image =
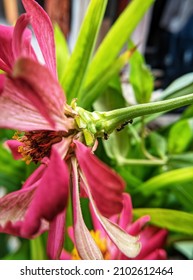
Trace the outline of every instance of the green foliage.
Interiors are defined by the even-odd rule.
[[[140,217],[144,215],[150,215],[151,219],[150,222],[155,225],[164,228],[168,229],[168,230],[177,232],[190,235],[193,236],[193,214],[190,214],[185,212],[167,209],[161,209],[157,208],[153,209],[147,208],[143,208],[145,209],[136,209],[134,210],[134,214],[136,217]]]
[[[139,103],[146,103],[150,101],[154,86],[154,79],[152,74],[145,62],[143,55],[141,55],[139,51],[136,50],[132,56],[130,60],[130,66],[129,81],[133,88],[135,96],[136,101]],[[132,47],[134,46],[132,42],[130,42],[128,47]]]

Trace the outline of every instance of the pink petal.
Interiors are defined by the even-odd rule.
[[[71,260],[72,258],[71,254],[64,250],[63,249],[60,257],[60,260]]]
[[[22,189],[26,188],[30,188],[33,184],[39,185],[41,181],[41,177],[42,178],[47,167],[45,164],[41,164],[28,178],[25,182],[23,186],[22,185]]]
[[[141,247],[140,242],[139,244],[138,240],[140,238],[132,236],[128,234],[117,225],[112,222],[108,219],[101,215],[101,214],[98,210],[95,204],[95,202],[90,191],[90,189],[85,179],[83,174],[81,174],[81,177],[84,182],[92,207],[95,214],[98,219],[106,232],[108,236],[117,247],[120,251],[128,257],[133,258],[137,256],[139,254]]]
[[[21,235],[21,228],[24,217],[29,206],[34,197],[34,196],[37,186],[32,186],[32,187],[13,192],[5,196],[0,199],[0,232],[4,232],[10,234],[17,235]]]
[[[156,250],[145,257],[144,260],[166,260],[167,258],[167,254],[165,250],[161,249],[158,249]]]
[[[64,210],[63,212],[57,215],[51,223],[50,221],[50,226],[49,231],[47,245],[47,253],[49,258],[52,259],[59,259],[60,257],[63,246],[64,240],[65,221],[66,213]]]
[[[13,76],[15,78],[19,78],[26,82],[29,87],[35,92],[37,96],[41,101],[42,104],[49,110],[55,114],[61,116],[63,113],[65,102],[65,97],[62,89],[57,81],[53,77],[51,73],[42,65],[37,62],[27,58],[22,58],[17,61],[14,67]]]
[[[0,69],[1,69],[6,72],[11,72],[12,66],[14,62],[13,54],[12,49],[12,42],[13,30],[14,28],[12,27],[0,25],[0,43],[1,41],[0,48]]]
[[[22,131],[37,130],[53,130],[53,127],[49,125],[46,119],[42,117],[42,116],[37,110],[31,103],[30,98],[35,103],[39,104],[40,110],[46,110],[45,112],[47,115],[47,109],[45,109],[38,98],[35,94],[24,82],[18,84],[18,79],[17,82],[7,78],[4,88],[3,92],[0,97],[1,118],[0,119],[0,127],[9,128]],[[69,120],[65,118],[66,117],[61,118],[56,115],[52,116],[56,124],[55,130],[65,130],[73,124]]]
[[[26,29],[30,22],[30,16],[26,14],[22,14],[18,19],[14,28],[12,44],[12,47],[14,56],[14,60],[15,60],[20,56],[32,57],[36,58],[35,54],[31,46],[31,31]]]
[[[65,209],[67,203],[68,197],[69,178],[68,169],[66,165],[62,160],[55,149],[53,147],[52,150],[49,164],[44,174],[41,179],[33,200],[29,208],[25,217],[25,222],[22,229],[22,236],[28,237],[33,235],[39,230],[41,220],[44,219],[47,221],[52,221],[59,213]]]
[[[121,228],[126,230],[127,226],[132,223],[132,203],[130,195],[126,193],[124,193],[123,196],[123,207],[122,211],[120,215],[119,221],[119,225]],[[130,234],[136,235],[139,233],[132,233]]]
[[[99,210],[104,216],[109,217],[113,215],[121,212],[123,206],[122,201],[122,193],[124,189],[125,185],[121,177],[120,177],[112,170],[108,166],[103,163],[95,156],[91,153],[90,149],[78,141],[73,141],[76,145],[75,153],[78,160],[79,165],[85,176],[89,185],[93,198]]]
[[[0,74],[0,96],[3,91],[5,83],[5,75],[4,74]]]
[[[31,17],[30,21],[32,26],[38,42],[44,58],[47,66],[52,73],[55,79],[57,78],[56,69],[55,46],[54,39],[54,34],[51,21],[46,13],[43,8],[36,3],[35,1],[29,0],[22,0],[22,2],[27,12]]]
[[[5,143],[5,145],[7,145],[9,149],[10,149],[15,160],[21,159],[22,158],[21,153],[18,152],[18,147],[22,145],[22,143],[16,140],[7,140]]]
[[[145,225],[146,224],[150,221],[150,216],[146,215],[146,216],[141,217],[133,223],[130,225],[128,225],[127,230],[127,232],[131,234],[136,235],[140,234],[140,232]]]
[[[102,253],[100,251],[95,242],[91,236],[84,222],[82,215],[79,198],[78,178],[77,169],[77,164],[75,160],[73,158],[72,162],[73,172],[73,209],[74,229],[74,233],[75,245],[78,252],[80,256],[83,260],[98,260],[103,259]]]
[[[168,232],[166,230],[157,228],[152,226],[148,226],[141,232],[140,236],[140,240],[142,244],[142,249],[139,255],[136,259],[143,259],[148,255],[158,249],[163,247],[165,244]]]

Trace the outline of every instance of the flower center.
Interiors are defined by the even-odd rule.
[[[41,161],[44,157],[49,157],[51,152],[51,148],[53,144],[59,143],[62,139],[62,138],[66,136],[66,132],[60,131],[38,131],[34,130],[34,131],[25,132],[25,134],[20,136],[18,132],[12,137],[15,139],[21,142],[21,146],[18,147],[18,151],[22,156],[24,161],[28,164],[33,161],[33,162],[37,163]]]
[[[99,249],[100,249],[104,259],[107,260],[111,259],[110,258],[110,254],[107,246],[107,242],[106,238],[102,238],[101,236],[101,232],[99,230],[95,231],[91,230],[90,233],[97,245]],[[81,260],[81,259],[78,253],[76,248],[74,247],[71,253],[72,257],[72,260]]]

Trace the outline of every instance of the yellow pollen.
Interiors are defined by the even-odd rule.
[[[102,254],[104,259],[107,260],[111,259],[110,258],[110,254],[108,250],[107,243],[107,242],[106,238],[102,238],[101,236],[101,232],[99,230],[95,231],[91,230],[90,233],[94,240],[96,244],[100,250]],[[72,259],[73,260],[81,260],[81,259],[76,248],[74,247],[71,253]]]
[[[41,161],[44,157],[49,157],[51,152],[51,148],[53,144],[59,143],[65,135],[65,132],[59,131],[46,131],[40,130],[42,131],[32,131],[26,132],[22,134],[21,132],[16,132],[12,138],[20,142],[21,142],[21,146],[18,147],[18,151],[22,156],[23,160],[28,164],[33,161],[33,162],[37,163]]]

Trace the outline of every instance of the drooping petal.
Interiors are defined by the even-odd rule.
[[[113,215],[121,212],[123,206],[122,201],[122,193],[124,189],[125,185],[122,179],[112,170],[108,166],[103,163],[95,156],[91,153],[90,149],[78,141],[74,141],[76,145],[75,153],[78,160],[79,165],[85,176],[89,185],[91,193],[99,211],[106,217],[109,217]]]
[[[47,221],[52,221],[56,215],[65,209],[67,203],[68,197],[69,176],[68,169],[66,165],[57,152],[53,147],[52,150],[49,164],[40,181],[36,192],[25,217],[25,222],[22,228],[22,235],[26,237],[32,236],[38,231],[40,224],[41,220],[44,219]]]
[[[14,192],[11,193],[5,196],[0,199],[0,232],[4,232],[9,234],[21,236],[21,231],[22,223],[24,219],[24,217],[29,206],[34,197],[35,192],[37,188],[38,187],[34,185],[34,186]]]
[[[1,118],[0,119],[0,127],[13,129],[22,131],[39,130],[53,130],[53,128],[48,122],[37,110],[31,103],[33,102],[28,100],[32,99],[34,103],[38,104],[40,110],[47,114],[47,109],[43,107],[40,101],[33,91],[24,83],[17,83],[11,79],[6,79],[6,81],[3,92],[0,97]],[[67,130],[72,124],[65,118],[61,118],[56,115],[52,115],[55,122],[55,130]],[[50,121],[50,117],[48,116],[48,117]]]
[[[86,179],[82,173],[81,177],[84,182],[92,207],[95,214],[98,219],[106,232],[107,235],[123,254],[124,254],[128,257],[132,258],[136,257],[139,253],[141,248],[141,244],[138,242],[139,238],[128,234],[117,225],[115,224],[105,217],[101,215],[95,204],[95,202],[92,196],[89,185],[87,184]]]
[[[72,159],[73,175],[73,209],[74,229],[74,239],[76,248],[80,256],[83,260],[98,260],[103,259],[103,256],[89,232],[84,222],[82,215],[79,198],[78,178],[77,169],[77,164],[75,159]]]
[[[140,232],[142,229],[147,223],[148,222],[150,221],[150,216],[146,215],[146,216],[141,217],[134,222],[130,225],[128,225],[126,229],[129,234],[136,235],[140,234]]]
[[[65,221],[66,211],[63,211],[56,216],[52,222],[50,222],[50,226],[48,235],[47,248],[47,254],[50,259],[55,259],[53,260],[60,259],[61,252],[63,247],[64,239]]]
[[[119,225],[122,229],[126,230],[127,226],[132,223],[132,203],[130,195],[126,193],[124,193],[123,196],[123,207],[122,211],[120,215],[119,221]]]
[[[38,42],[44,58],[46,65],[52,73],[55,79],[57,78],[56,69],[55,47],[54,38],[54,34],[51,21],[50,20],[44,9],[33,0],[22,0],[22,2],[27,12],[31,17],[30,21],[32,26]]]
[[[13,76],[15,78],[19,78],[26,82],[34,91],[38,97],[44,105],[46,107],[52,112],[57,115],[61,116],[63,113],[65,102],[65,97],[63,91],[58,82],[54,79],[52,75],[46,67],[37,62],[27,58],[22,58],[17,61],[14,67]]]
[[[21,153],[18,152],[18,148],[22,145],[22,143],[16,140],[7,140],[5,143],[11,151],[14,159],[17,160],[22,158],[22,157]]]
[[[12,49],[12,45],[13,27],[0,25],[0,43],[1,41],[0,48],[0,69],[6,72],[11,72],[12,66],[14,62],[14,59]]]
[[[142,249],[140,253],[137,257],[136,259],[143,259],[148,255],[158,249],[163,247],[165,243],[167,236],[168,232],[164,229],[160,229],[156,227],[151,226],[147,226],[140,235],[140,240],[142,244]]]
[[[29,25],[30,21],[30,16],[27,14],[22,14],[18,19],[14,28],[13,35],[12,43],[12,47],[14,58],[15,61],[18,57],[22,56],[36,59],[36,58],[35,54],[31,45],[31,38],[32,36],[31,31],[26,27]]]

